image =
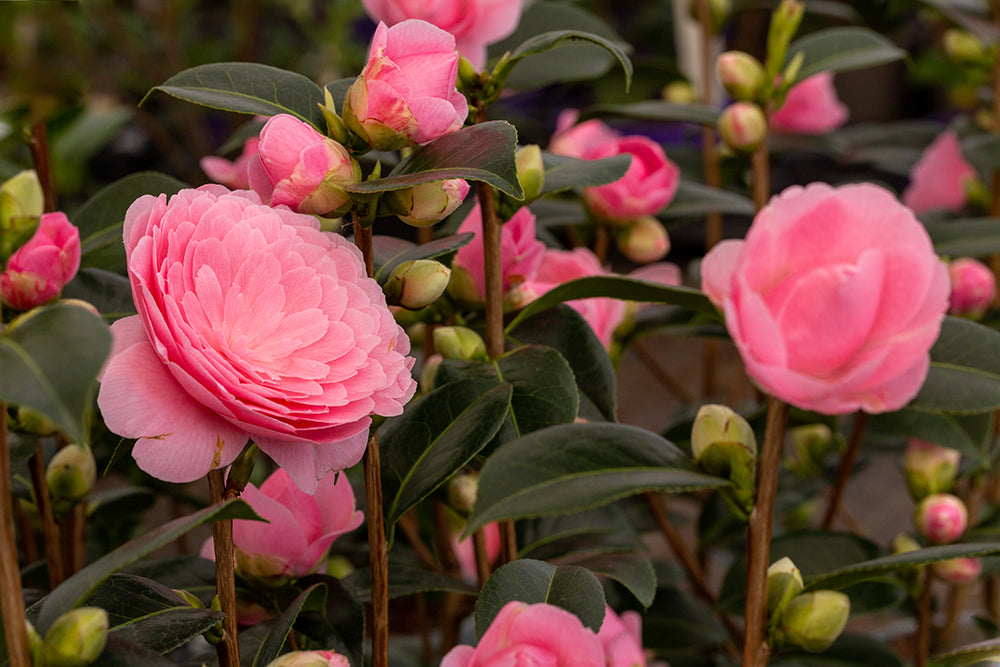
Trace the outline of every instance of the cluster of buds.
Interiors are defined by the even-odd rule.
[[[821,652],[827,649],[842,633],[850,614],[850,601],[847,595],[834,590],[821,590],[804,592],[804,584],[799,570],[788,557],[776,561],[768,570],[767,585],[767,605],[769,640],[773,647],[794,646],[810,652]]]
[[[736,515],[746,519],[754,504],[757,448],[755,435],[749,423],[741,416],[726,406],[713,404],[700,407],[692,428],[691,446],[694,459],[701,468],[710,474],[729,479],[732,487],[722,490],[722,496]]]

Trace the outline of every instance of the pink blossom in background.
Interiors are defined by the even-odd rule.
[[[910,173],[910,183],[901,196],[903,202],[918,214],[937,209],[949,211],[958,211],[966,205],[968,196],[966,188],[969,181],[976,181],[978,176],[974,167],[966,161],[962,154],[957,135],[952,131],[946,131],[937,137],[924,151]]]
[[[522,665],[544,665],[548,667],[606,667],[604,650],[596,634],[584,626],[577,616],[568,611],[545,603],[529,604],[513,600],[502,608],[480,640],[477,647],[462,645],[456,646],[443,657],[440,667],[498,667]]]
[[[107,426],[118,435],[138,439],[132,453],[142,470],[171,483],[192,481],[234,460],[250,437],[308,494],[329,471],[354,466],[365,451],[371,414],[397,415],[415,391],[408,339],[388,309],[380,286],[366,276],[360,250],[338,235],[320,231],[317,218],[263,205],[256,194],[212,185],[166,197],[141,196],[128,210],[123,228],[128,271],[138,315],[118,320],[112,327],[114,346],[101,380],[98,402]]]
[[[963,315],[973,317],[980,317],[989,307],[995,298],[997,289],[995,276],[988,266],[973,258],[960,258],[949,263],[948,267],[951,284],[950,304],[949,312],[956,315]]]
[[[454,36],[424,21],[412,19],[387,27],[383,22],[378,25],[371,44],[366,66],[349,90],[345,101],[344,120],[348,127],[378,150],[394,150],[408,145],[424,144],[461,128],[468,114],[468,104],[464,96],[456,90],[458,59]]]
[[[247,139],[244,143],[241,154],[237,159],[232,161],[216,156],[208,156],[201,158],[199,164],[207,176],[215,182],[223,185],[232,189],[249,189],[250,185],[248,171],[250,160],[258,153],[259,136],[254,136]]]
[[[351,196],[342,188],[361,181],[361,171],[359,165],[342,145],[320,133],[310,125],[288,114],[279,114],[270,118],[260,132],[259,151],[250,161],[248,168],[250,187],[266,202],[273,206],[285,205],[297,212],[320,215],[341,215],[351,207]]]
[[[970,583],[978,579],[982,571],[982,564],[980,558],[959,558],[936,562],[931,565],[932,570],[935,575],[947,582],[955,585]]]
[[[0,295],[5,303],[18,310],[28,310],[56,298],[64,287],[75,275],[80,265],[81,249],[79,231],[62,212],[43,213],[34,235],[11,255],[0,278]]]
[[[641,617],[636,611],[625,611],[619,617],[610,606],[606,606],[604,621],[597,635],[605,651],[607,667],[646,667],[646,661],[642,645],[641,624]]]
[[[457,50],[470,61],[477,70],[485,67],[487,56],[486,45],[499,41],[513,33],[518,24],[522,8],[522,0],[363,0],[364,8],[373,20],[384,22],[390,26],[408,19],[422,19],[452,34],[456,41]]]
[[[599,120],[593,119],[578,123],[579,111],[575,109],[562,110],[557,119],[557,124],[549,145],[550,152],[562,155],[584,159],[589,152],[601,146],[615,142],[622,135]]]
[[[478,578],[474,541],[471,536],[463,540],[459,540],[460,534],[456,533],[453,537],[452,542],[453,549],[460,566],[462,579],[474,584]],[[499,525],[494,521],[483,526],[483,532],[486,549],[487,559],[490,565],[495,563],[500,554],[501,544]]]
[[[833,83],[833,72],[822,72],[807,78],[791,87],[784,103],[771,117],[771,127],[776,130],[793,133],[818,135],[828,133],[846,123],[849,116],[849,110],[838,98]]]
[[[320,650],[298,651],[292,651],[281,655],[269,663],[266,667],[350,667],[350,662],[346,657],[332,651]]]
[[[949,284],[947,269],[934,253],[929,237],[920,222],[886,190],[867,183],[836,188],[816,182],[810,186],[788,188],[758,213],[744,241],[725,241],[714,248],[702,261],[702,288],[723,311],[730,334],[738,347],[749,374],[764,390],[793,405],[827,414],[844,414],[860,409],[873,413],[896,410],[906,404],[921,388],[929,367],[929,349],[937,337],[947,306]]]

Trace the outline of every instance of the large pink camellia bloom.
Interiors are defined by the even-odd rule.
[[[792,133],[818,135],[827,133],[845,124],[849,116],[849,110],[838,98],[833,83],[833,72],[822,72],[804,79],[790,88],[784,103],[771,117],[771,127],[776,130]]]
[[[518,25],[523,4],[522,0],[363,0],[363,5],[371,18],[392,25],[408,19],[421,19],[447,31],[455,37],[457,48],[478,70],[485,66],[487,57],[487,45],[501,40],[511,34]]]
[[[170,198],[143,196],[128,209],[124,225],[124,241],[132,292],[138,314],[115,322],[113,351],[102,377],[98,402],[109,429],[123,437],[138,438],[132,453],[142,470],[171,483],[192,481],[233,460],[250,437],[308,493],[327,472],[355,465],[365,450],[371,414],[398,415],[415,391],[408,338],[393,319],[378,283],[366,277],[360,251],[340,236],[320,231],[316,218],[262,205],[256,194],[213,185],[182,191]]]
[[[911,170],[909,186],[904,190],[901,200],[917,214],[937,209],[949,211],[957,211],[965,206],[968,197],[966,189],[968,182],[978,180],[978,175],[974,167],[963,157],[957,136],[953,131],[946,131],[937,137],[923,152]]]
[[[61,211],[43,214],[34,235],[11,255],[0,278],[0,295],[5,303],[19,310],[28,310],[57,297],[65,285],[75,276],[80,264],[81,250],[79,231]]]
[[[827,414],[841,414],[861,409],[870,413],[896,410],[906,404],[921,388],[929,367],[929,350],[938,335],[948,303],[949,281],[946,266],[937,258],[923,225],[886,190],[870,184],[857,184],[836,188],[819,183],[788,188],[758,213],[744,241],[726,241],[716,246],[702,261],[702,288],[724,312],[727,327],[751,376],[764,390],[793,405]]]
[[[561,608],[544,603],[530,604],[512,600],[501,609],[475,648],[467,645],[456,646],[443,657],[440,667],[500,667],[520,665],[543,665],[551,667],[605,667],[605,653],[596,634],[584,626],[577,616]]]
[[[393,150],[409,145],[424,144],[461,128],[468,114],[468,101],[456,90],[458,61],[454,36],[425,21],[410,19],[388,28],[383,22],[378,25],[370,47],[367,64],[347,93],[343,114],[346,125],[376,150]]]

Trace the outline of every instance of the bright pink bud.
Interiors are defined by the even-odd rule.
[[[915,517],[915,522],[920,533],[932,542],[940,544],[950,543],[959,538],[964,532],[967,526],[968,516],[965,504],[957,497],[950,494],[934,494],[924,499],[916,508]]]
[[[950,262],[949,267],[949,273],[951,280],[951,291],[949,312],[956,315],[961,315],[977,318],[981,316],[989,307],[996,295],[996,279],[992,271],[980,261],[972,258],[961,258]]]
[[[959,558],[939,562],[932,564],[932,572],[941,579],[952,584],[961,584],[970,583],[976,580],[980,575],[982,568],[981,560],[977,558]]]
[[[18,310],[28,310],[58,296],[64,286],[75,276],[80,264],[81,248],[78,229],[69,222],[63,212],[44,213],[34,235],[28,242],[12,254],[0,279],[0,293],[4,302]]]

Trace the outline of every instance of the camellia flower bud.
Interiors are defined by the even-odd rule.
[[[692,452],[695,460],[707,473],[730,479],[733,489],[727,489],[722,497],[727,498],[730,492],[737,509],[748,514],[753,504],[754,492],[755,464],[757,447],[753,430],[745,419],[726,406],[710,404],[700,407],[692,428],[691,441]]]
[[[476,332],[469,328],[458,326],[450,326],[446,327],[439,327],[434,330],[433,338],[435,346],[444,359],[454,359],[472,361],[486,361],[488,357],[485,342]]]
[[[915,523],[920,533],[930,541],[939,544],[946,544],[954,541],[962,535],[967,527],[968,515],[964,502],[956,496],[950,494],[938,493],[926,497],[917,507],[915,513]]]
[[[963,316],[978,320],[993,302],[997,292],[996,278],[990,268],[976,259],[967,257],[955,260],[949,263],[949,273],[951,280],[951,288],[949,312],[954,315]]]
[[[942,41],[944,50],[948,57],[959,63],[970,63],[983,61],[987,54],[985,46],[979,38],[967,31],[956,28],[951,28],[944,33]]]
[[[311,651],[293,651],[282,655],[269,663],[266,667],[350,667],[350,663],[346,657],[331,651],[309,650]]]
[[[751,152],[760,146],[767,137],[767,122],[762,110],[758,105],[748,102],[737,102],[724,109],[718,121],[718,131],[725,144],[736,151]]]
[[[786,643],[797,646],[809,652],[820,652],[826,650],[842,633],[850,613],[850,601],[847,595],[840,592],[829,590],[821,590],[799,595],[789,603],[782,617],[781,629]]]
[[[921,439],[913,438],[908,441],[903,463],[904,474],[908,488],[915,500],[919,501],[930,495],[948,492],[954,484],[961,455],[958,450],[945,447]]]
[[[51,626],[44,638],[41,651],[43,662],[47,667],[84,667],[93,663],[103,651],[106,643],[109,624],[107,611],[96,607],[81,607],[72,610],[59,617]]]
[[[426,393],[432,390],[434,386],[434,377],[438,368],[443,360],[443,357],[439,354],[433,354],[426,358],[422,366],[419,383],[422,392]]]
[[[80,264],[81,250],[79,231],[62,212],[43,213],[33,236],[11,255],[0,278],[0,295],[4,302],[19,310],[28,310],[57,297],[65,285],[75,276]]]
[[[518,181],[524,193],[524,201],[529,202],[538,198],[541,194],[544,183],[545,169],[539,145],[532,144],[518,148],[515,157]]]
[[[478,474],[474,473],[465,473],[454,476],[449,482],[448,487],[448,501],[450,506],[455,510],[465,515],[469,514],[474,506],[478,491]]]
[[[429,305],[439,298],[447,288],[452,270],[438,261],[427,259],[419,259],[405,262],[396,267],[390,275],[383,289],[389,305],[398,305],[409,310],[418,310]]]
[[[728,93],[734,100],[747,102],[755,100],[760,92],[765,80],[765,74],[763,66],[756,58],[747,53],[739,51],[729,51],[720,55],[716,62],[716,73],[719,80]]]
[[[821,474],[824,460],[835,446],[834,435],[830,428],[825,424],[817,423],[787,429],[791,441],[794,461],[792,466],[796,471],[805,477],[814,477]]]
[[[937,562],[932,565],[932,570],[935,575],[944,581],[953,584],[964,584],[973,582],[980,576],[982,568],[981,562],[979,558],[958,558]]]
[[[34,234],[44,210],[44,196],[37,174],[34,170],[24,170],[0,185],[0,262],[6,259]]]
[[[18,430],[29,433],[41,436],[45,436],[52,435],[58,431],[58,428],[54,421],[34,410],[25,406],[20,406],[17,411],[17,420]]]
[[[46,479],[54,504],[57,509],[61,506],[67,507],[87,497],[92,490],[96,481],[96,464],[92,453],[89,448],[76,444],[69,444],[59,450],[49,462],[46,472]]]
[[[799,570],[789,557],[783,557],[769,567],[767,575],[767,613],[769,619],[776,619],[782,614],[792,599],[801,594],[804,589],[804,584]]]
[[[677,104],[691,104],[697,102],[697,96],[693,88],[689,82],[682,80],[676,80],[667,84],[661,92],[662,99],[667,102]]]
[[[619,248],[625,256],[633,262],[645,264],[660,261],[670,250],[670,240],[667,231],[657,218],[650,216],[643,216],[626,224],[615,237]]]
[[[385,206],[405,223],[418,227],[430,226],[446,217],[459,207],[471,188],[464,179],[447,179],[417,185],[409,188],[387,192],[382,201]]]

